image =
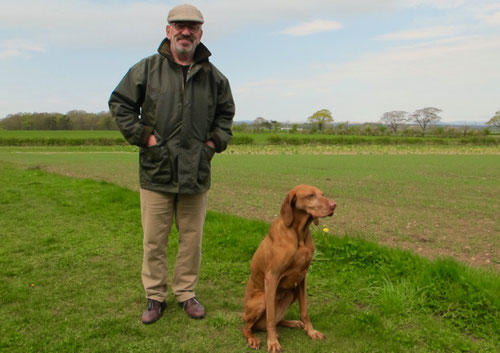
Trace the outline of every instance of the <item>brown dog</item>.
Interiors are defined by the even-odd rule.
[[[247,323],[242,330],[250,347],[257,350],[260,346],[260,341],[252,335],[252,329],[268,331],[267,350],[274,353],[282,351],[276,332],[276,325],[294,328],[303,328],[312,339],[325,339],[322,333],[314,330],[308,315],[305,278],[314,253],[314,246],[309,227],[312,221],[318,225],[318,218],[332,216],[336,207],[336,203],[325,197],[322,191],[315,187],[307,185],[298,185],[288,193],[281,207],[281,214],[272,225],[268,234],[260,244],[251,261],[250,277],[246,288],[245,299],[245,312],[242,319]],[[301,320],[282,320],[290,306],[298,298]]]

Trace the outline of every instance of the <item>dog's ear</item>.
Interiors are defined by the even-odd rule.
[[[292,225],[294,217],[293,209],[292,208],[295,201],[295,193],[293,192],[289,192],[286,197],[282,204],[281,209],[281,216],[286,226],[289,227]]]

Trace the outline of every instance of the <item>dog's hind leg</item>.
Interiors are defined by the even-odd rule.
[[[242,328],[242,332],[247,340],[248,346],[253,349],[259,349],[260,347],[260,340],[253,335],[252,330],[252,326],[251,324],[247,324]]]
[[[242,318],[247,324],[242,328],[242,332],[247,340],[248,346],[253,349],[260,349],[260,340],[254,336],[252,332],[252,328],[257,324],[262,321],[263,317],[265,323],[265,298],[263,292],[258,292],[260,293],[255,293],[255,295],[247,300],[245,304],[245,313]]]
[[[304,329],[304,324],[302,321],[298,320],[281,320],[278,324],[279,326],[291,328],[295,328]]]

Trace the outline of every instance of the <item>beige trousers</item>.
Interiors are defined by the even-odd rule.
[[[140,192],[142,223],[144,236],[143,241],[143,253],[142,279],[147,298],[163,302],[167,296],[167,289],[168,267],[166,249],[171,228],[175,216],[176,225],[179,233],[179,246],[172,288],[175,297],[178,302],[183,302],[195,296],[194,290],[197,282],[201,261],[201,248],[203,228],[206,214],[208,196],[207,192],[196,194],[180,194],[162,193],[146,190],[141,188]]]

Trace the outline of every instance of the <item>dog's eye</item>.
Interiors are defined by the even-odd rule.
[[[314,198],[315,195],[314,194],[310,194],[306,196],[307,199],[311,199]]]

